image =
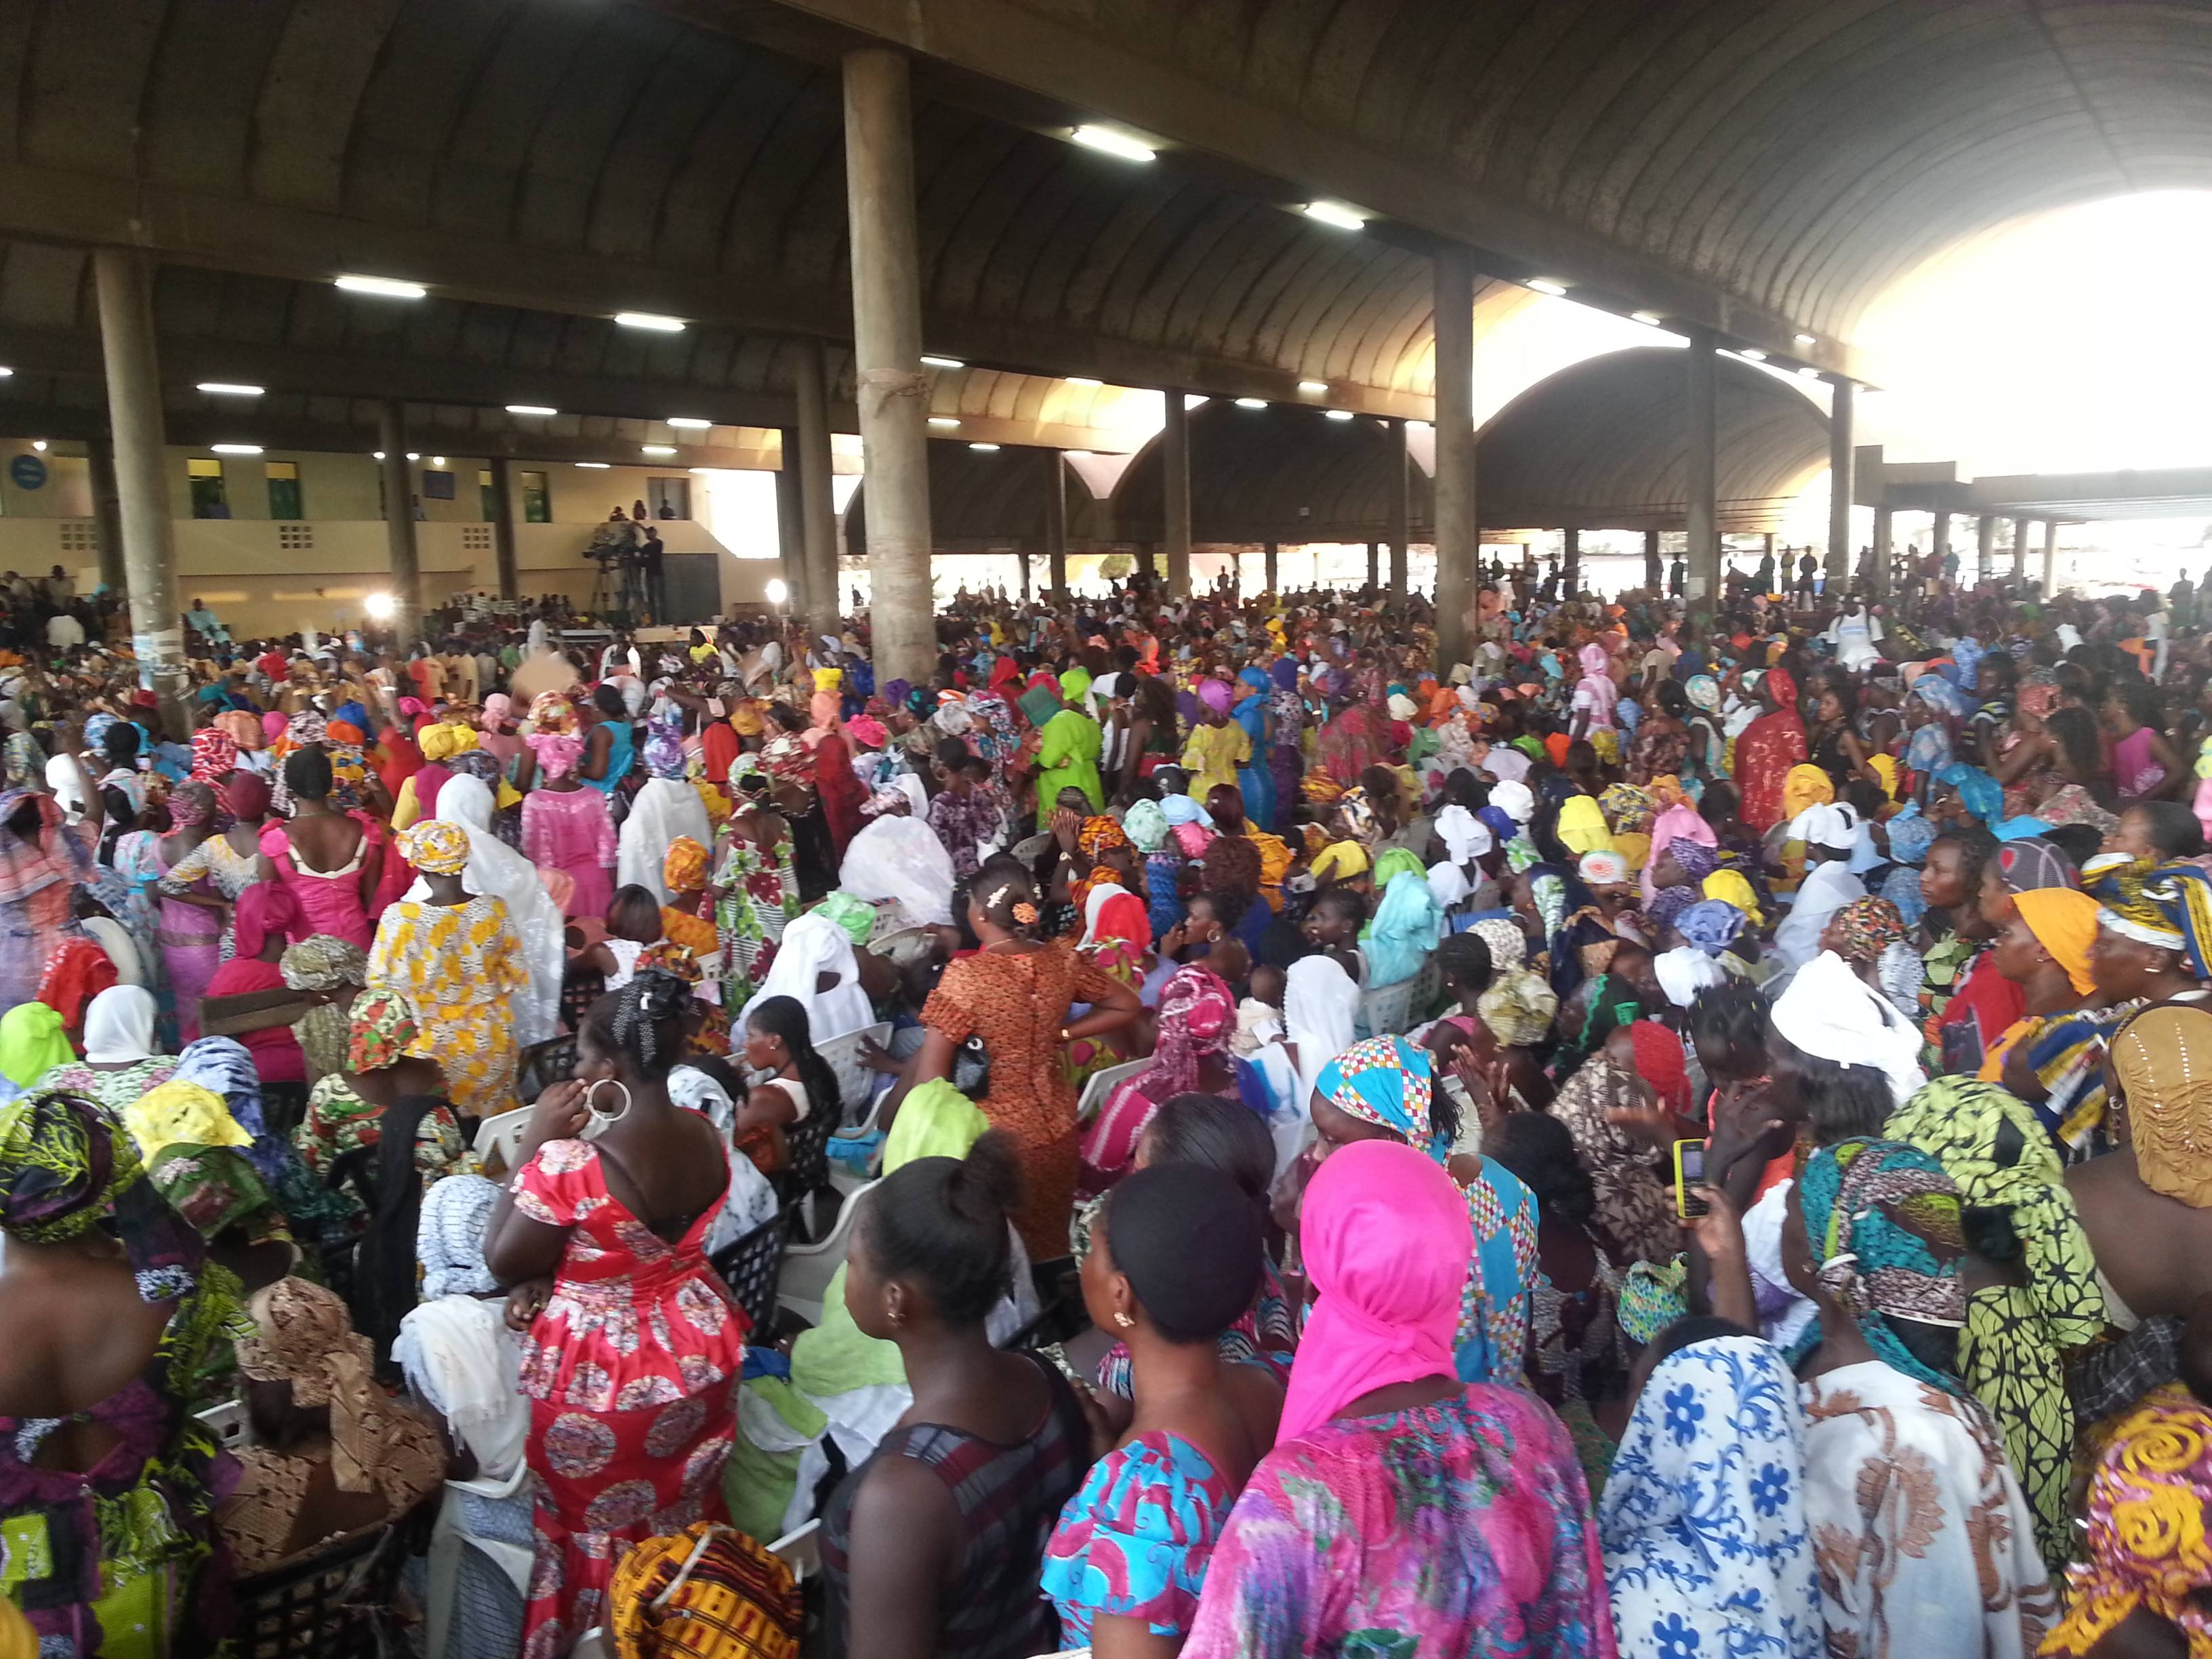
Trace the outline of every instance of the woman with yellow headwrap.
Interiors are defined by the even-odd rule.
[[[435,816],[437,797],[445,781],[454,774],[448,763],[456,756],[477,749],[479,735],[469,726],[456,722],[425,726],[416,738],[423,764],[401,783],[395,801],[391,826],[395,832],[404,830],[423,817]]]
[[[471,844],[459,825],[432,819],[401,833],[398,849],[422,875],[430,892],[427,901],[402,899],[388,906],[378,927],[368,968],[368,988],[399,990],[418,1010],[429,1054],[444,1071],[447,1097],[463,1113],[487,1116],[513,1108],[517,1051],[514,1003],[529,980],[526,958],[504,902],[495,896],[471,896],[462,882]]]

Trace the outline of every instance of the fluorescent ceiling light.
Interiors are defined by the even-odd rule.
[[[573,464],[578,468],[586,470],[609,470],[611,464],[600,462],[593,462],[585,461]]]
[[[1798,332],[1794,336],[1795,343],[1802,347],[1817,343],[1817,337],[1813,334],[1805,332]]]
[[[1325,393],[1328,389],[1328,382],[1315,380],[1302,380],[1297,384],[1297,389],[1302,394],[1316,395]]]
[[[518,416],[548,417],[555,416],[560,411],[550,406],[522,404],[511,404],[505,406],[506,412]]]
[[[48,447],[48,441],[40,439],[33,441],[33,447],[35,452],[45,453]]]
[[[1356,231],[1363,229],[1366,222],[1364,216],[1345,205],[1332,202],[1318,201],[1306,204],[1302,210],[1305,216],[1316,221],[1337,228]]]
[[[1638,310],[1632,313],[1632,320],[1650,326],[1656,327],[1662,325],[1662,319],[1656,313],[1648,311]]]
[[[1235,399],[1237,407],[1251,410],[1261,410],[1267,407],[1267,400],[1261,398],[1246,397]]]
[[[961,369],[967,365],[961,360],[939,355],[923,354],[919,360],[924,365],[942,369]]]
[[[198,385],[197,390],[204,394],[222,396],[257,397],[264,395],[264,388],[258,386],[237,383],[204,382]]]
[[[710,421],[703,418],[685,416],[672,416],[668,418],[665,423],[673,428],[693,429],[709,429],[714,423]]]
[[[614,314],[613,321],[619,326],[670,333],[683,331],[686,325],[683,319],[667,315],[632,312],[623,312]]]
[[[1097,388],[1103,386],[1103,381],[1095,378],[1077,376],[1065,377],[1065,384],[1073,386],[1089,388]]]
[[[214,453],[240,455],[257,455],[263,453],[262,446],[240,443],[217,443],[209,446]]]
[[[1526,286],[1537,292],[1555,296],[1563,295],[1567,292],[1565,285],[1552,279],[1540,277],[1528,279]]]
[[[1337,409],[1325,410],[1325,417],[1333,421],[1342,422],[1348,422],[1355,418],[1352,411]]]
[[[12,377],[15,372],[11,367],[0,366],[0,379],[9,378]]]
[[[957,418],[944,416],[929,416],[927,422],[928,426],[943,429],[951,429],[958,428],[961,423]]]
[[[656,457],[664,457],[673,456],[677,452],[675,447],[661,445],[642,445],[640,452],[647,456]]]
[[[441,455],[435,455],[431,458],[431,464],[434,468],[444,468],[447,465],[447,458]]]
[[[1762,362],[1766,361],[1767,354],[1756,349],[1747,348],[1741,350],[1737,355],[1745,360],[1754,362]]]
[[[1000,450],[1000,446],[992,442],[971,442],[968,447],[973,451],[982,453],[994,453]]]
[[[406,452],[405,459],[410,463],[419,461],[421,457],[418,452]]]
[[[1127,133],[1096,125],[1085,125],[1074,127],[1071,136],[1075,143],[1124,160],[1139,162],[1149,162],[1155,158],[1156,152],[1152,147]]]
[[[373,276],[348,274],[336,276],[334,284],[343,291],[386,297],[416,300],[426,297],[428,289],[422,284],[408,281]]]

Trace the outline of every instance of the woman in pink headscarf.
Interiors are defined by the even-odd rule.
[[[1597,1532],[1570,1437],[1547,1406],[1519,1389],[1456,1381],[1453,1343],[1474,1244],[1465,1199],[1441,1166],[1404,1143],[1375,1139],[1341,1145],[1318,1166],[1302,1202],[1300,1246],[1317,1298],[1297,1353],[1274,1449],[1258,1464],[1214,1547],[1184,1657],[1344,1650],[1356,1632],[1388,1631],[1410,1650],[1439,1653],[1489,1652],[1503,1640],[1528,1656],[1613,1655],[1616,1644]]]
[[[1182,762],[1191,775],[1188,788],[1191,798],[1202,803],[1216,787],[1237,787],[1238,767],[1250,763],[1252,754],[1250,740],[1244,729],[1229,718],[1234,697],[1228,684],[1211,677],[1200,681],[1195,690],[1203,710],[1200,720],[1193,726]]]
[[[1604,646],[1594,641],[1581,647],[1577,656],[1583,676],[1577,683],[1572,697],[1573,735],[1595,740],[1598,732],[1617,734],[1614,713],[1619,694],[1610,672],[1610,659]]]
[[[1639,879],[1644,902],[1648,905],[1656,894],[1654,874],[1667,850],[1676,840],[1685,840],[1707,847],[1717,847],[1717,835],[1692,805],[1679,801],[1659,814],[1653,822],[1649,853]]]
[[[1237,1075],[1227,1047],[1237,1018],[1235,1000],[1227,984],[1206,967],[1194,963],[1179,969],[1162,987],[1155,1043],[1150,1067],[1118,1085],[1083,1137],[1078,1190],[1079,1197],[1092,1197],[1113,1186],[1133,1165],[1137,1143],[1158,1108],[1176,1095],[1196,1092],[1238,1098]]]
[[[568,918],[604,919],[613,894],[612,870],[617,860],[618,836],[603,793],[581,787],[576,773],[584,751],[584,741],[570,732],[540,729],[528,739],[538,773],[538,783],[523,798],[520,817],[521,851],[542,871],[564,872],[572,884],[561,908]]]
[[[233,957],[216,969],[204,988],[207,1000],[286,989],[278,963],[292,933],[305,937],[306,918],[292,889],[279,881],[263,880],[248,886],[239,895],[234,911]],[[305,1055],[289,1024],[275,1024],[240,1033],[238,1038],[252,1054],[258,1075],[263,1085],[306,1083]]]
[[[507,693],[495,692],[484,698],[478,724],[478,747],[493,756],[504,773],[508,769],[523,747],[523,739],[513,728],[513,702]]]

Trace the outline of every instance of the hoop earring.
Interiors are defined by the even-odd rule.
[[[600,1133],[626,1115],[633,1103],[630,1093],[620,1079],[601,1079],[593,1081],[587,1088],[585,1102],[591,1121],[587,1127],[592,1134]],[[601,1086],[610,1085],[618,1090],[622,1096],[621,1107],[612,1113],[602,1112],[596,1105],[597,1091]]]

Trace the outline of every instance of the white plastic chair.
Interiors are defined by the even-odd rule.
[[[767,1548],[790,1568],[795,1583],[801,1583],[821,1570],[820,1540],[821,1520],[817,1517],[769,1544]]]
[[[197,1413],[200,1421],[212,1431],[224,1450],[234,1450],[241,1446],[255,1443],[255,1438],[243,1401],[234,1400],[210,1407]]]
[[[1092,1121],[1118,1085],[1146,1070],[1152,1063],[1149,1057],[1143,1057],[1107,1067],[1092,1074],[1086,1081],[1079,1100],[1079,1122],[1087,1123]]]
[[[1410,978],[1368,991],[1361,997],[1358,1023],[1369,1036],[1401,1034],[1411,1024],[1418,977]]]
[[[518,1155],[532,1107],[525,1107],[489,1116],[480,1122],[472,1149],[480,1160],[489,1161],[496,1149],[501,1167],[510,1174],[518,1167]]]
[[[1032,866],[1036,859],[1041,857],[1054,839],[1049,831],[1028,836],[1016,842],[1012,848],[1012,854],[1025,866]]]
[[[811,1325],[819,1325],[829,1285],[848,1254],[860,1199],[876,1183],[872,1181],[846,1194],[836,1219],[826,1237],[813,1244],[789,1243],[786,1246],[777,1279],[777,1302]]]
[[[863,1041],[872,1041],[879,1045],[888,1042],[893,1027],[888,1023],[880,1022],[843,1035],[816,1042],[816,1051],[829,1065],[838,1079],[842,1106],[839,1120],[841,1124],[857,1114],[871,1113],[878,1074],[866,1066],[861,1060]]]
[[[441,1504],[428,1548],[428,1575],[423,1602],[425,1659],[472,1659],[471,1655],[447,1653],[459,1576],[461,1550],[477,1551],[504,1572],[526,1606],[532,1565],[532,1551],[501,1540],[483,1537],[468,1531],[462,1518],[466,1506],[452,1495],[459,1492],[495,1501],[512,1499],[523,1490],[530,1476],[526,1462],[521,1462],[505,1482],[480,1478],[466,1481],[447,1481],[447,1498]],[[575,1654],[589,1651],[584,1644],[599,1632],[595,1630],[579,1641]]]

